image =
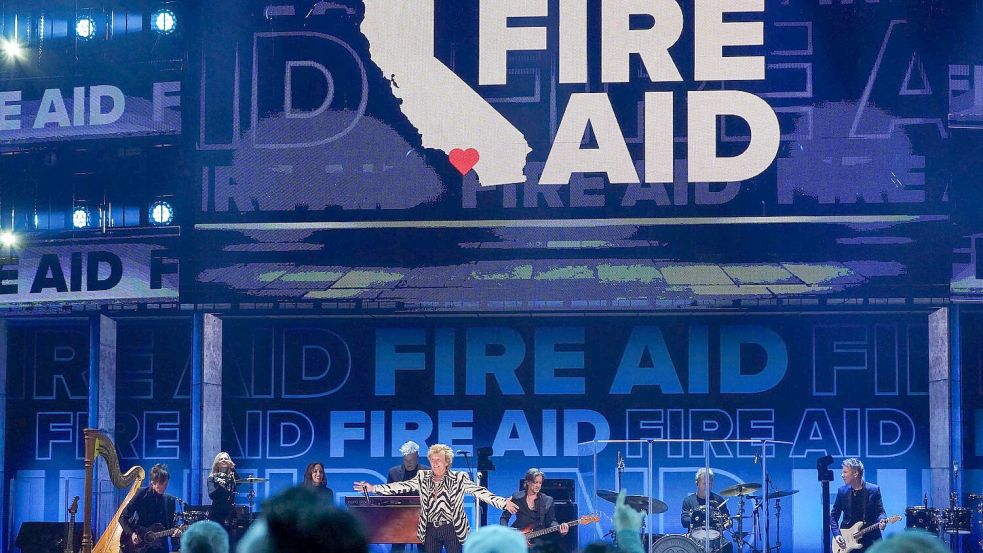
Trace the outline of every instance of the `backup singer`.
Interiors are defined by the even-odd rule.
[[[864,465],[858,458],[848,458],[842,462],[841,476],[845,485],[839,489],[830,514],[830,525],[834,539],[843,547],[847,544],[841,535],[841,527],[849,527],[861,521],[866,525],[877,523],[879,527],[864,535],[860,540],[861,548],[853,551],[860,552],[865,551],[882,536],[881,532],[887,524],[886,515],[879,486],[864,481]]]
[[[234,521],[236,490],[236,481],[235,465],[227,452],[220,452],[213,460],[211,472],[207,480],[207,491],[212,503],[209,509],[209,519],[217,522],[222,525],[228,530],[233,526]]]
[[[570,526],[566,523],[558,524],[555,516],[554,501],[552,497],[541,492],[545,474],[537,468],[530,468],[524,476],[525,489],[514,493],[509,499],[518,506],[518,510],[515,514],[516,518],[513,527],[524,531],[533,531],[555,526],[559,526],[559,533],[565,536],[568,532]],[[534,546],[539,543],[547,542],[555,540],[555,535],[549,534],[534,539],[532,542]],[[500,525],[508,525],[512,513],[506,510],[502,514],[500,518]]]
[[[464,494],[470,494],[479,500],[514,514],[519,508],[509,499],[496,496],[484,487],[474,484],[465,472],[449,470],[453,459],[453,450],[444,444],[435,444],[428,450],[428,458],[432,469],[420,470],[414,479],[403,482],[375,485],[360,480],[352,485],[355,490],[386,495],[392,495],[403,492],[416,492],[420,494],[421,507],[417,535],[427,553],[439,553],[443,548],[449,553],[460,553],[470,530],[469,523],[464,511]]]
[[[327,486],[323,463],[318,462],[314,462],[307,465],[305,472],[303,486],[326,494],[327,503],[334,504],[334,493],[332,489]]]
[[[122,511],[119,520],[122,530],[121,544],[125,550],[129,547],[128,542],[134,546],[143,546],[140,531],[158,523],[165,529],[174,527],[176,498],[165,491],[169,482],[169,473],[165,464],[155,464],[150,471],[150,484],[145,488],[140,489]],[[151,544],[145,553],[165,553],[173,549],[169,543],[169,538],[162,538]],[[175,529],[171,537],[178,538],[181,534],[180,529]]]

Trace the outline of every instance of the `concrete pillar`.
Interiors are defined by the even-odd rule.
[[[958,306],[939,309],[929,315],[929,424],[931,487],[930,504],[941,509],[949,506],[951,492],[960,493],[960,481],[953,476],[954,464],[962,468],[961,407],[961,380],[959,356]]]
[[[208,503],[207,491],[204,485],[211,468],[211,463],[215,455],[221,451],[222,421],[222,373],[223,355],[222,320],[215,315],[196,313],[194,318],[193,337],[194,363],[192,375],[191,412],[192,440],[190,498],[197,503]]]
[[[5,467],[6,413],[8,358],[8,321],[0,319],[0,548],[8,544],[5,523],[7,515],[4,505],[7,491],[5,485],[7,478]]]
[[[88,427],[100,429],[115,440],[116,394],[117,326],[116,321],[103,315],[95,315],[90,320],[89,345],[89,376]],[[105,463],[96,463],[95,479],[95,490],[96,528],[106,528],[118,505],[114,486],[109,478]]]

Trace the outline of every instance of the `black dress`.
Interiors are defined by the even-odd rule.
[[[212,503],[209,509],[209,519],[221,524],[228,530],[234,525],[236,486],[234,473],[212,473],[207,480],[207,491]]]

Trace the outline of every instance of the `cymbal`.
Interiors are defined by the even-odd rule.
[[[268,478],[252,477],[246,477],[248,478],[236,479],[235,482],[237,484],[254,484],[268,482],[269,480]]]
[[[722,489],[719,493],[720,495],[726,497],[744,496],[748,495],[752,492],[759,490],[761,488],[761,484],[757,483],[742,483]]]
[[[769,494],[767,498],[768,500],[777,499],[799,493],[799,490],[795,489],[788,490],[783,490],[773,491]],[[755,499],[761,499],[761,496],[749,496]]]
[[[646,496],[632,495],[628,495],[625,499],[625,504],[637,511],[644,511],[648,513],[651,499],[651,510],[650,514],[659,514],[668,511],[668,505],[660,500]],[[618,492],[610,490],[597,490],[598,497],[606,501],[613,503],[617,502]]]

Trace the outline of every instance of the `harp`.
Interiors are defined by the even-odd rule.
[[[108,435],[96,429],[86,428],[84,431],[85,447],[84,518],[84,525],[82,543],[82,553],[119,553],[122,528],[119,523],[119,518],[123,510],[139,489],[145,477],[145,470],[139,465],[132,467],[125,473],[121,473],[115,445]],[[94,545],[92,540],[93,536],[93,480],[98,456],[105,459],[109,477],[116,489],[131,487],[108,524]]]

